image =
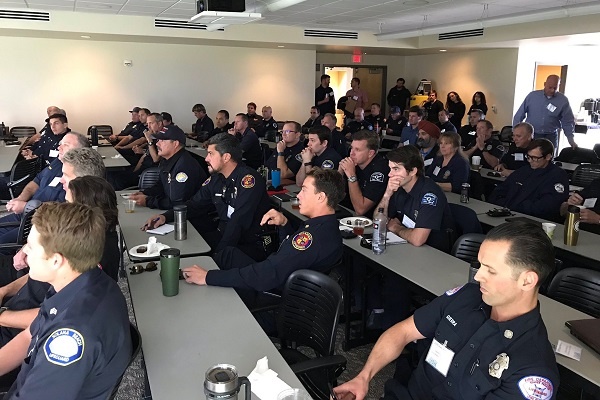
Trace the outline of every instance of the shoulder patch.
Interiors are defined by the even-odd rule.
[[[334,168],[334,164],[333,161],[329,160],[324,160],[321,165],[322,168],[327,169],[332,169]]]
[[[558,183],[554,185],[554,187],[557,193],[564,193],[564,191],[565,189],[563,184],[559,183]]]
[[[371,182],[379,182],[383,183],[384,181],[385,176],[384,175],[382,172],[375,172],[371,174],[370,179]]]
[[[67,366],[76,362],[82,358],[84,351],[84,338],[78,331],[68,328],[56,330],[50,335],[44,344],[44,352],[47,359],[50,363],[62,366]]]
[[[505,151],[505,147],[502,145],[498,145],[497,148],[499,151],[503,152]]]
[[[304,250],[308,249],[311,245],[313,241],[312,235],[309,232],[303,231],[294,236],[292,240],[292,246],[297,250],[303,251]]]
[[[488,150],[488,151],[492,149],[493,145],[492,147],[492,144],[488,144],[490,145],[487,145],[486,150]]]
[[[297,153],[299,154],[296,154],[295,159],[300,162],[302,162],[302,157],[301,153]]]
[[[432,193],[426,193],[423,197],[421,201],[421,205],[422,204],[433,206],[435,207],[437,204],[437,199],[438,201],[437,195],[436,195]]]
[[[202,186],[206,186],[211,180],[211,179],[210,175],[203,183]]]
[[[176,181],[180,183],[183,183],[187,181],[188,177],[184,172],[179,172],[176,176]]]
[[[551,399],[553,394],[553,386],[552,382],[548,379],[544,377],[538,376],[528,376],[523,378],[518,382],[518,386],[522,394],[525,399],[534,400],[544,400]]]
[[[246,189],[250,189],[250,188],[254,187],[255,183],[255,179],[253,175],[249,174],[248,174],[244,176],[241,181],[241,186]]]
[[[460,290],[463,286],[462,285],[457,287],[456,287],[445,292],[445,293],[447,296],[451,296]]]

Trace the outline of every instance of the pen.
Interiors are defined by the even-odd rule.
[[[158,222],[160,218],[156,218],[154,219],[149,223],[151,224],[145,224],[144,227],[145,229],[152,228],[152,227],[156,221],[157,222]]]

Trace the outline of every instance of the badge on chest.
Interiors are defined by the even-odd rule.
[[[445,377],[446,377],[450,366],[452,361],[455,354],[452,350],[446,347],[447,341],[442,344],[434,338],[426,357],[425,361]]]

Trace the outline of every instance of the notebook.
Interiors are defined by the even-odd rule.
[[[600,335],[597,334],[600,332],[600,319],[583,319],[581,320],[573,320],[565,322],[565,324],[570,330],[571,334],[587,345],[595,351],[600,354]]]

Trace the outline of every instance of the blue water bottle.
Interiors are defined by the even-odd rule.
[[[281,183],[281,173],[280,169],[276,168],[274,169],[272,169],[271,173],[272,187],[275,188],[279,187]]]

